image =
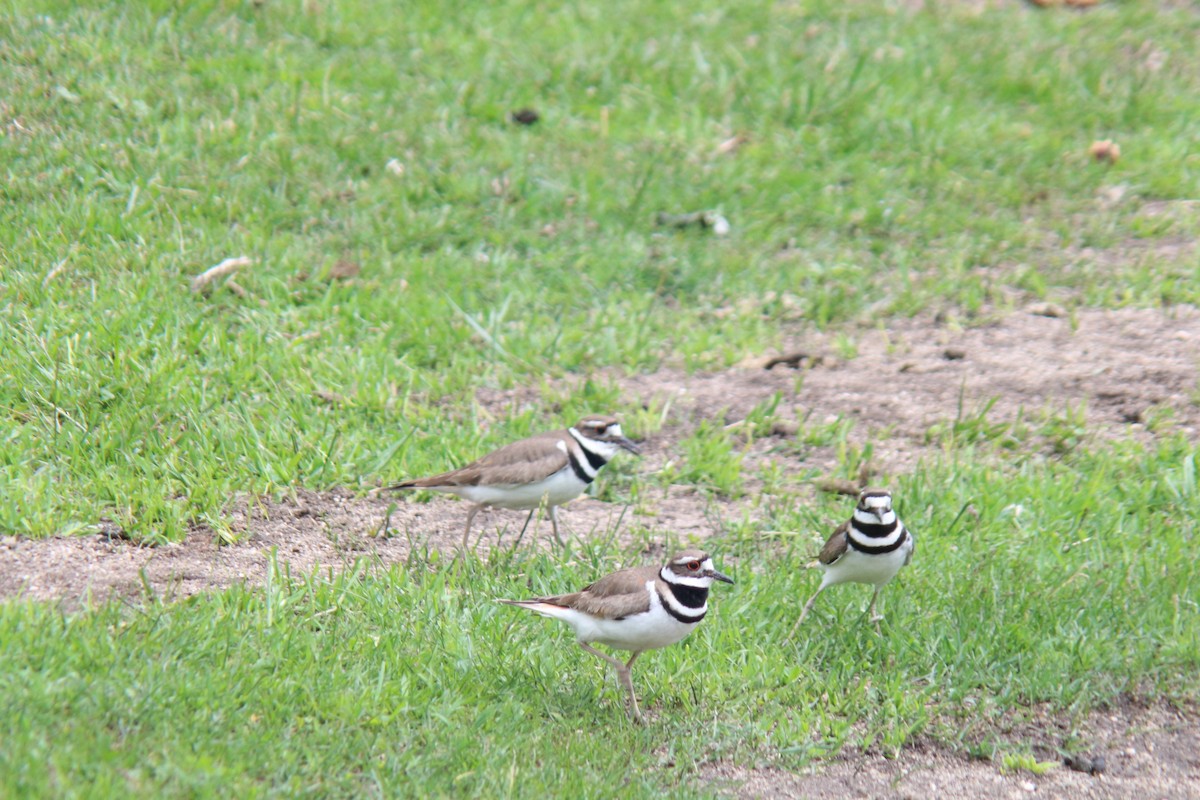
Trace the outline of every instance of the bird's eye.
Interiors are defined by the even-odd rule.
[[[691,571],[698,571],[700,568],[700,563],[694,560],[687,563],[687,568]]]

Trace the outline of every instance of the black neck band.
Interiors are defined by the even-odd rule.
[[[707,610],[695,616],[689,616],[679,612],[669,603],[660,590],[658,593],[661,606],[669,615],[678,621],[685,624],[694,624],[699,622],[707,615]]]
[[[578,479],[586,485],[592,483],[593,476],[588,474],[583,468],[574,453],[568,450],[568,459],[570,467]]]

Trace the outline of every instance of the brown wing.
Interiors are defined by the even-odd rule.
[[[849,520],[841,524],[828,539],[819,554],[817,559],[823,564],[830,565],[834,563],[846,552],[848,545],[848,538]]]
[[[482,484],[492,486],[531,483],[553,474],[568,465],[568,455],[556,445],[568,434],[562,431],[541,434],[507,445],[462,468],[430,477],[399,483],[394,488],[428,488],[452,486],[468,486]]]
[[[649,596],[645,587],[647,582],[657,580],[659,567],[639,567],[617,571],[600,579],[580,592],[553,597],[541,598],[541,601],[574,609],[596,616],[608,619],[616,619],[647,611],[649,607]]]

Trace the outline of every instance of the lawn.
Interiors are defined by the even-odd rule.
[[[116,530],[136,543],[165,546],[198,529],[222,531],[240,497],[337,488],[358,491],[465,462],[490,448],[596,410],[622,414],[638,436],[658,434],[667,412],[621,397],[611,376],[667,369],[720,370],[811,331],[833,336],[939,311],[970,327],[1039,299],[1065,308],[1171,307],[1200,302],[1196,199],[1200,178],[1200,17],[1185,3],[1104,2],[1086,13],[1020,4],[861,2],[543,4],[328,2],[65,3],[3,0],[0,37],[0,535],[38,538]],[[1063,433],[1057,417],[1021,430],[943,426],[915,471],[885,476],[919,545],[914,563],[884,595],[884,637],[860,623],[868,588],[831,589],[799,641],[784,640],[816,577],[805,570],[823,523],[849,515],[847,500],[809,491],[800,454],[743,518],[729,517],[707,545],[738,584],[716,587],[711,616],[686,643],[642,657],[633,675],[653,723],[626,725],[614,682],[556,626],[491,602],[493,598],[565,591],[639,559],[641,543],[684,545],[670,530],[639,529],[631,545],[576,542],[567,553],[520,547],[458,561],[436,554],[335,575],[274,570],[268,582],[185,599],[101,603],[87,611],[10,598],[0,604],[0,796],[537,796],[707,796],[701,765],[722,762],[796,769],[845,745],[897,749],[921,734],[954,741],[956,720],[1009,716],[1035,706],[1076,718],[1124,693],[1183,706],[1200,700],[1195,447],[1187,431],[1162,425],[1149,441]],[[617,462],[599,480],[603,499],[625,502],[668,483],[693,485],[720,504],[747,493],[737,441],[718,420],[672,420],[688,430],[669,476]],[[715,210],[731,222],[730,234],[658,226],[655,215]],[[251,263],[199,292],[191,279],[228,257]],[[521,386],[534,399],[505,410],[477,398]],[[831,442],[846,429],[803,419],[800,440]],[[1121,147],[1111,164],[1088,153],[1102,139]],[[863,442],[842,452],[846,473],[862,459]],[[538,111],[532,126],[510,119],[522,107]]]

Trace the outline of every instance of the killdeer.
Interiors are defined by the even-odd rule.
[[[467,516],[462,545],[465,550],[474,516],[483,508],[490,507],[530,511],[525,526],[543,503],[547,506],[556,540],[562,545],[555,507],[579,496],[593,480],[601,468],[622,448],[637,455],[639,448],[624,435],[617,420],[609,416],[587,416],[571,428],[541,434],[507,445],[462,468],[430,477],[406,481],[386,488],[393,490],[424,489],[455,494],[474,503]]]
[[[818,566],[825,572],[820,586],[805,606],[790,635],[794,634],[811,610],[817,598],[827,587],[846,582],[869,583],[876,587],[869,607],[870,621],[877,625],[883,618],[876,611],[876,603],[882,590],[911,559],[915,545],[914,538],[901,522],[892,507],[892,497],[887,490],[867,488],[862,490],[851,519],[841,524],[827,540],[818,557]]]
[[[643,721],[630,676],[631,666],[642,652],[667,646],[685,638],[706,615],[708,591],[715,580],[733,584],[732,579],[716,570],[709,554],[687,549],[662,566],[624,569],[605,576],[581,591],[569,594],[525,600],[501,600],[497,602],[519,606],[541,615],[562,620],[573,629],[580,648],[614,665],[620,682],[628,694],[630,717],[639,722]],[[628,661],[623,662],[593,648],[591,642],[633,653]]]

